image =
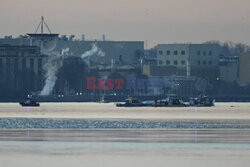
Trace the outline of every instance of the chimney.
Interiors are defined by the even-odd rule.
[[[82,34],[82,41],[85,41],[85,36],[86,35]]]
[[[105,41],[105,34],[102,35],[102,40]]]

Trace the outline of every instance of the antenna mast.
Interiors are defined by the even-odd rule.
[[[44,18],[45,17],[41,16],[41,34],[43,34],[43,30]]]
[[[46,23],[43,16],[41,16],[41,20],[37,28],[36,29],[35,33],[28,33],[26,34],[30,36],[30,46],[33,46],[33,42],[36,46],[40,47],[40,50],[41,54],[45,54],[46,55],[49,51],[49,46],[52,45],[52,46],[55,45],[56,47],[57,39],[59,34],[51,33],[50,29]],[[42,32],[37,32],[40,30]],[[47,32],[44,30],[47,29]]]
[[[51,35],[51,33],[50,29],[47,24],[44,20],[44,16],[41,16],[41,20],[35,32],[36,34],[38,32],[39,26],[41,30],[41,34],[45,33],[44,32],[44,24]]]

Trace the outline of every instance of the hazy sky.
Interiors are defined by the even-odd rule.
[[[12,35],[16,36],[28,32],[34,32],[40,20],[42,14],[53,32],[64,34],[75,34],[79,39],[81,34],[85,34],[86,39],[101,39],[102,33],[106,34],[106,39],[117,40],[139,40],[148,41],[147,47],[151,47],[158,43],[174,43],[189,42],[196,43],[214,40],[240,42],[250,44],[250,0],[0,0],[0,36],[8,35]]]

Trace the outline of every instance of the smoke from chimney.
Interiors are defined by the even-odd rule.
[[[69,56],[70,49],[68,48],[62,50],[61,54],[57,54],[53,53],[49,54],[47,62],[44,64],[43,69],[45,72],[45,85],[42,90],[40,94],[40,95],[45,96],[50,95],[52,92],[55,85],[57,79],[57,75],[59,71],[59,70],[63,65],[63,60],[67,57]],[[105,56],[105,53],[102,52],[96,45],[97,44],[93,44],[91,50],[84,52],[82,55],[78,56],[74,55],[70,55],[70,56],[81,57],[82,60],[86,62],[86,58],[90,58],[89,57],[94,55],[101,56]],[[90,64],[88,63],[87,63],[88,65]]]

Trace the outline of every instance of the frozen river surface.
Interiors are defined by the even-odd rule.
[[[36,167],[125,167],[129,166],[134,167],[161,167],[165,166],[172,167],[194,166],[205,167],[248,167],[250,163],[250,103],[219,103],[215,107],[207,108],[197,108],[193,107],[177,108],[117,108],[112,104],[80,103],[44,103],[38,108],[23,108],[14,103],[0,103],[0,167],[25,167],[29,166]]]
[[[29,166],[36,167],[79,167],[83,166],[92,167],[125,167],[129,166],[142,167],[160,167],[164,166],[177,167],[189,166],[210,167],[233,167],[237,166],[244,167],[249,167],[250,159],[250,130],[202,130],[198,131],[190,130],[151,130],[67,130],[15,130],[1,131],[0,144],[0,166],[7,167],[25,167]]]

